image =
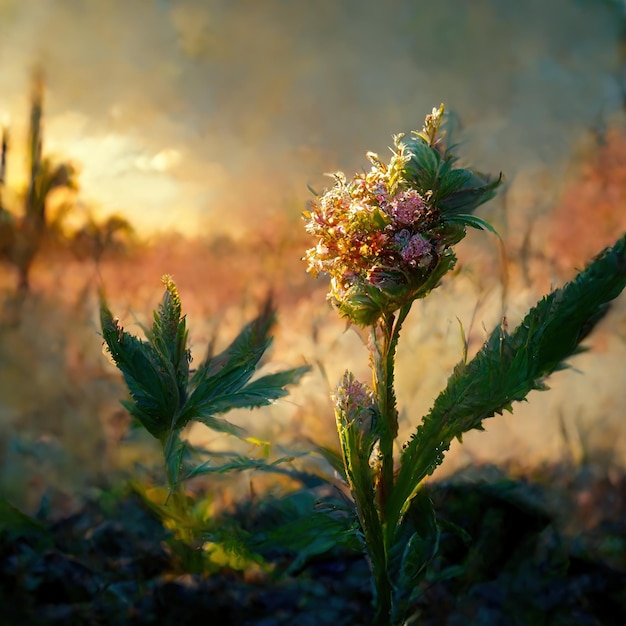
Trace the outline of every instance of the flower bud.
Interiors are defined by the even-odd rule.
[[[366,385],[355,379],[351,372],[346,371],[342,380],[332,398],[335,404],[336,419],[342,428],[352,428],[357,427],[363,435],[369,435],[375,425],[378,409],[373,391]]]

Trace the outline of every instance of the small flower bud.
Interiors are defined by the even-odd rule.
[[[338,422],[344,427],[358,427],[363,434],[369,434],[374,425],[377,407],[373,391],[366,385],[355,379],[352,373],[345,372],[343,379],[332,398],[335,404],[335,410]]]

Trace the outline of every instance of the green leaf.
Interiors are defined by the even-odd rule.
[[[468,226],[480,230],[486,230],[498,236],[498,234],[494,227],[486,221],[476,216],[467,214],[456,214],[451,217],[447,218],[446,222],[454,224],[461,224],[463,227]]]
[[[472,173],[472,177],[463,188],[445,196],[441,195],[438,202],[438,207],[446,218],[449,219],[456,214],[467,214],[471,213],[479,206],[488,201],[495,196],[497,188],[502,184],[502,174],[496,180],[490,181],[488,177],[476,173]]]
[[[236,408],[255,408],[268,405],[272,402],[287,395],[286,387],[297,383],[304,374],[310,370],[310,366],[304,366],[261,377],[255,381],[249,382],[255,372],[261,358],[271,343],[270,331],[275,319],[275,312],[269,298],[260,315],[245,327],[225,351],[213,358],[210,354],[194,374],[190,382],[191,392],[181,420],[197,419],[212,427],[217,426],[219,430],[223,430],[227,423],[215,420],[214,416]]]
[[[251,540],[250,534],[236,524],[222,524],[214,530],[203,533],[205,542],[202,548],[209,558],[212,566],[221,569],[225,568],[238,571],[250,571],[251,567],[260,567],[264,570],[270,570],[261,556],[250,549]]]
[[[42,551],[49,548],[53,547],[54,543],[53,537],[47,529],[39,522],[33,518],[27,515],[12,505],[4,498],[0,496],[0,535],[11,541],[18,539],[24,539],[37,549]]]
[[[315,445],[315,450],[329,463],[333,470],[335,470],[340,477],[347,481],[345,469],[341,453],[328,447],[320,446]]]
[[[224,419],[218,418],[210,414],[194,412],[194,421],[196,421],[203,424],[216,432],[228,434],[244,440],[247,436],[247,433],[245,429]]]
[[[167,275],[162,279],[166,289],[163,299],[154,315],[154,320],[152,331],[148,336],[149,341],[154,350],[160,355],[161,361],[177,381],[180,395],[183,401],[189,374],[190,353],[187,347],[188,336],[185,320],[182,316],[182,310],[180,298],[176,287],[171,277]]]
[[[160,353],[148,342],[142,341],[126,332],[119,325],[102,299],[100,313],[103,336],[112,358],[122,373],[130,393],[132,401],[124,403],[131,414],[138,419],[153,436],[164,441],[171,427],[171,417],[178,410],[180,401],[180,391],[176,375]]]
[[[412,156],[405,166],[404,175],[410,186],[416,188],[420,193],[425,195],[437,188],[437,183],[439,174],[439,170],[442,163],[441,156],[437,150],[429,146],[422,138],[416,137],[403,138],[399,145],[404,147],[405,152]]]
[[[238,384],[242,379],[245,383],[252,375],[255,368],[263,355],[270,345],[272,340],[270,332],[275,322],[275,310],[269,297],[265,303],[258,317],[248,324],[243,329],[226,350],[214,357],[210,353],[191,378],[190,386],[195,389],[196,394],[201,395],[206,384],[211,381],[225,381],[230,378],[230,384]]]
[[[417,299],[426,297],[433,289],[437,287],[445,274],[453,268],[456,262],[456,257],[452,248],[446,248],[440,256],[435,267],[407,274],[392,270],[384,271],[380,273],[381,287],[367,284],[356,284],[349,287],[341,301],[335,302],[340,314],[359,326],[371,326],[385,313],[399,309]],[[461,239],[464,231],[463,227],[457,227],[461,234],[457,239]]]
[[[187,345],[187,331],[177,290],[171,278],[165,276],[166,293],[155,315],[152,329],[146,333],[148,341],[142,341],[122,330],[101,298],[101,322],[104,338],[113,359],[123,375],[131,396],[131,401],[123,401],[124,406],[154,436],[164,444],[173,431],[180,431],[192,420],[196,420],[219,432],[224,432],[240,437],[245,437],[245,430],[215,416],[236,408],[254,408],[267,405],[288,394],[286,387],[297,382],[311,368],[304,366],[265,376],[249,384],[263,355],[271,343],[270,331],[275,319],[275,312],[270,299],[266,301],[260,315],[245,327],[225,351],[214,357],[210,353],[191,378],[189,370],[190,355]]]
[[[511,409],[513,402],[524,400],[530,391],[545,389],[544,378],[563,367],[564,361],[579,351],[579,344],[606,312],[608,304],[621,293],[626,285],[626,234],[613,247],[605,250],[570,283],[546,296],[531,310],[511,335],[502,327],[496,328],[478,354],[468,363],[461,362],[456,366],[445,390],[441,393],[402,453],[402,464],[392,496],[387,503],[387,519],[394,523],[405,513],[412,497],[425,477],[432,473],[441,462],[453,439],[472,429],[482,429],[482,420]]]
[[[147,341],[143,341],[124,331],[113,317],[102,295],[100,313],[103,336],[113,360],[121,371],[132,398],[121,403],[162,444],[170,495],[177,506],[184,506],[184,495],[178,488],[181,481],[195,475],[246,469],[267,470],[274,464],[242,457],[217,466],[205,463],[183,477],[184,457],[192,452],[181,438],[181,432],[193,419],[216,431],[247,439],[245,430],[215,416],[237,408],[253,408],[267,405],[287,395],[287,387],[298,382],[310,368],[304,366],[267,375],[250,382],[263,355],[271,342],[270,331],[275,319],[275,311],[269,297],[257,318],[247,325],[224,352],[213,357],[210,346],[208,356],[190,379],[190,353],[187,346],[188,335],[178,292],[172,278],[166,275],[163,280],[167,290],[155,314],[152,328],[146,331]]]
[[[444,198],[462,190],[473,179],[473,174],[470,170],[460,169],[451,169],[451,164],[448,160],[446,163],[446,171],[440,173],[440,180],[437,191],[438,198]]]
[[[275,546],[295,552],[295,557],[286,571],[286,575],[292,575],[300,569],[313,557],[324,554],[339,546],[357,550],[361,547],[354,524],[350,525],[346,518],[335,519],[325,512],[311,511],[304,517],[280,526],[266,535],[263,542],[259,545],[259,549],[266,549]]]
[[[220,414],[236,408],[256,408],[269,405],[276,400],[288,395],[287,386],[297,383],[306,372],[310,371],[310,366],[299,367],[264,376],[244,386],[238,386],[246,377],[237,378],[237,383],[229,388],[229,392],[218,395],[218,393],[207,399],[200,405],[195,407],[208,415]]]
[[[280,458],[270,463],[264,459],[258,459],[237,455],[233,455],[228,462],[218,465],[214,465],[212,461],[208,461],[192,469],[185,477],[187,479],[200,475],[215,474],[221,474],[233,471],[240,471],[253,470],[269,472],[275,471],[280,464],[287,463],[293,461],[294,457],[289,456]]]
[[[260,551],[280,549],[294,553],[295,557],[287,570],[286,575],[294,574],[312,558],[340,547],[350,550],[359,551],[362,547],[354,517],[342,511],[331,512],[319,510],[320,504],[309,491],[299,491],[277,500],[271,519],[271,528],[257,534],[252,541],[252,549]]]
[[[426,490],[420,489],[414,496],[408,509],[400,524],[395,530],[392,546],[389,553],[390,580],[393,586],[393,623],[402,623],[412,612],[412,603],[417,595],[417,586],[426,569],[436,554],[438,549],[440,534],[432,501]]]
[[[449,219],[456,214],[470,214],[480,205],[491,199],[502,181],[502,176],[492,182],[485,176],[467,169],[453,168],[455,159],[448,149],[443,157],[436,148],[429,146],[419,135],[399,140],[398,147],[411,157],[404,167],[404,177],[410,186],[417,189],[423,195],[430,196],[430,202],[440,210],[445,218]]]

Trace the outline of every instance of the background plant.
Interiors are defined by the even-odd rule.
[[[198,475],[248,469],[268,469],[288,459],[284,458],[269,463],[269,445],[247,436],[243,429],[219,416],[235,408],[253,408],[265,406],[286,395],[288,386],[297,383],[310,367],[302,366],[251,379],[271,342],[270,332],[275,320],[275,311],[270,299],[266,301],[258,317],[244,327],[228,347],[219,354],[214,354],[211,345],[205,359],[194,370],[190,369],[191,355],[188,345],[188,335],[180,298],[175,284],[171,276],[164,276],[165,294],[154,316],[152,328],[145,330],[147,339],[142,340],[126,332],[113,317],[103,298],[101,302],[101,323],[104,340],[113,360],[121,371],[130,393],[130,400],[122,402],[133,417],[162,445],[171,515],[182,531],[189,520],[188,501],[182,489],[184,481]],[[260,459],[238,455],[215,455],[192,446],[184,439],[183,432],[193,422],[200,422],[215,431],[232,435],[257,447],[261,452]],[[208,460],[194,463],[201,456]]]
[[[43,75],[39,70],[33,74],[28,145],[28,185],[24,202],[24,212],[20,219],[15,219],[3,206],[0,197],[0,251],[18,270],[18,289],[26,293],[30,287],[30,273],[33,262],[40,250],[49,225],[48,204],[50,195],[55,189],[64,188],[71,190],[78,189],[77,172],[71,163],[56,163],[49,157],[43,156],[43,115],[44,93]],[[3,129],[2,150],[0,170],[0,187],[4,184],[9,146],[6,129]]]
[[[470,170],[455,168],[452,148],[442,131],[443,105],[427,116],[423,131],[398,137],[388,166],[370,152],[371,171],[347,181],[342,173],[334,174],[335,186],[319,197],[305,215],[307,231],[319,239],[317,245],[305,254],[311,274],[328,273],[331,280],[328,298],[345,319],[368,329],[372,386],[367,386],[347,371],[334,396],[344,473],[352,494],[372,574],[375,596],[375,624],[403,624],[413,615],[420,582],[438,549],[439,531],[432,503],[422,488],[424,479],[441,463],[451,441],[471,429],[482,429],[482,421],[524,399],[532,389],[545,389],[544,377],[563,367],[564,360],[578,351],[578,346],[626,284],[626,236],[604,252],[571,283],[543,298],[511,335],[504,319],[472,361],[458,363],[444,390],[409,440],[398,449],[398,408],[394,388],[395,355],[401,328],[414,301],[429,294],[457,260],[452,247],[465,236],[467,226],[492,230],[487,223],[471,214],[475,208],[492,197],[501,179],[492,181]]]

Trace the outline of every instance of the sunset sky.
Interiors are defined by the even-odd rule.
[[[363,0],[0,0],[0,118],[8,120],[12,139],[8,184],[18,188],[24,178],[22,145],[26,128],[31,68],[41,65],[46,78],[45,150],[80,164],[81,199],[101,215],[122,211],[142,231],[175,229],[196,235],[226,231],[236,236],[279,214],[297,220],[309,196],[307,184],[319,190],[325,183],[322,173],[342,169],[350,173],[366,165],[364,154],[369,149],[385,154],[393,133],[420,127],[425,114],[442,101],[459,116],[463,127],[463,155],[477,167],[493,173],[503,171],[511,183],[518,173],[537,166],[564,167],[573,148],[589,128],[601,128],[622,114],[623,88],[618,42],[623,8],[618,3],[565,0],[508,0],[377,1]]]

